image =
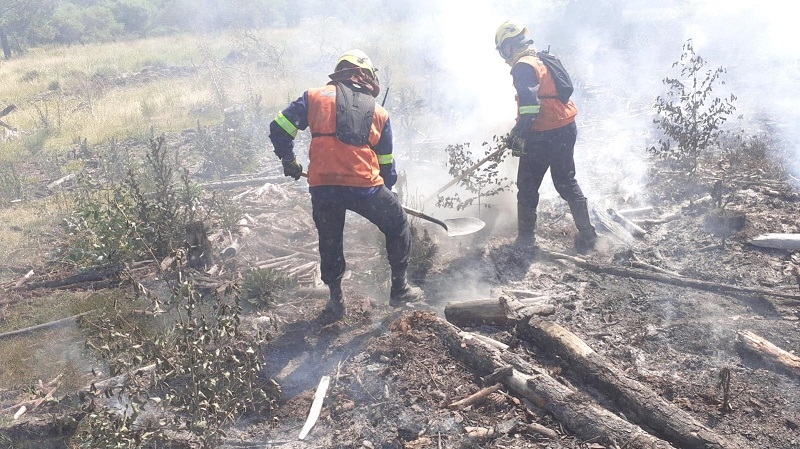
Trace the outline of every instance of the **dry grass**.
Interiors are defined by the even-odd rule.
[[[40,331],[24,336],[4,340],[0,340],[0,360],[4,360],[0,367],[0,389],[19,388],[26,385],[33,385],[40,379],[45,383],[62,374],[61,381],[65,391],[85,385],[85,380],[96,362],[87,357],[84,349],[85,335],[77,324],[72,324],[60,328]],[[114,292],[95,293],[54,291],[37,297],[16,297],[14,302],[5,307],[0,315],[0,332],[15,330],[53,321],[87,311],[107,308],[113,302]]]

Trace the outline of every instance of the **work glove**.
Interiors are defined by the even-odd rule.
[[[508,146],[511,150],[512,156],[519,157],[525,154],[526,134],[528,133],[522,132],[516,125],[509,133],[506,141]]]
[[[283,172],[285,176],[291,177],[297,180],[301,177],[303,167],[297,162],[296,158],[289,160],[281,160],[283,167]]]

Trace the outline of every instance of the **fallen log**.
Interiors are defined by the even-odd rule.
[[[646,231],[634,223],[626,217],[620,212],[613,209],[608,209],[608,213],[611,218],[615,221],[621,225],[627,230],[635,237],[641,238],[647,234],[647,231]]]
[[[543,370],[526,361],[516,360],[519,369],[510,369],[510,375],[500,376],[497,380],[550,414],[568,430],[579,437],[587,440],[594,439],[608,446],[618,446],[630,449],[661,449],[674,448],[671,444],[648,433],[596,404],[583,395],[554,379]],[[416,326],[429,328],[433,334],[441,338],[451,355],[474,370],[479,376],[490,376],[493,372],[508,367],[498,350],[477,340],[468,341],[459,336],[460,330],[455,326],[428,313],[414,312],[409,322]]]
[[[594,221],[596,225],[600,225],[607,230],[620,241],[628,246],[632,246],[636,243],[636,239],[630,232],[617,222],[605,211],[589,203],[589,210],[592,215],[594,215]]]
[[[654,281],[718,293],[726,293],[740,295],[744,294],[769,296],[791,300],[796,302],[800,301],[800,295],[786,293],[755,287],[737,286],[695,279],[663,273],[650,272],[628,268],[593,263],[581,258],[540,248],[538,254],[549,256],[554,259],[569,261],[582,268],[594,272]]]
[[[446,319],[457,326],[462,327],[475,327],[484,325],[501,326],[513,326],[518,318],[518,313],[525,313],[529,315],[551,315],[556,311],[553,305],[544,303],[547,298],[530,303],[525,303],[509,297],[502,296],[498,299],[478,300],[450,303],[445,306],[444,313]]]
[[[656,435],[679,447],[687,449],[733,449],[742,447],[723,438],[695,419],[689,414],[663,398],[648,387],[629,377],[621,370],[591,349],[582,339],[558,324],[534,317],[529,322],[517,324],[518,335],[543,350],[552,351],[568,363],[569,367],[585,381],[607,396],[632,422],[653,430]]]
[[[750,244],[760,247],[776,249],[780,249],[794,251],[800,250],[800,234],[784,233],[770,233],[766,234],[763,234],[751,239]]]
[[[122,269],[117,267],[112,267],[83,274],[79,274],[60,279],[45,281],[34,283],[27,283],[27,289],[50,288],[60,288],[78,284],[107,281],[120,274]]]
[[[737,334],[738,342],[746,349],[760,356],[769,363],[795,376],[800,377],[800,357],[797,356],[784,350],[762,337],[750,331],[739,331]]]
[[[82,317],[95,312],[96,309],[65,318],[41,324],[3,333],[0,333],[0,340],[23,336],[41,330],[57,328],[71,323]]]

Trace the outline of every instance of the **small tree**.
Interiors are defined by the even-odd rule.
[[[510,188],[512,183],[505,177],[501,175],[499,166],[508,153],[501,153],[487,161],[488,163],[465,175],[476,162],[470,149],[470,143],[450,145],[446,148],[448,155],[448,171],[454,178],[463,177],[458,184],[466,190],[466,197],[462,198],[458,193],[438,199],[437,206],[445,208],[453,208],[457,210],[462,210],[474,204],[490,207],[487,203],[482,204],[482,200],[487,197],[496,195]],[[487,147],[484,157],[488,156],[499,148],[500,144],[495,136],[495,145],[484,141],[483,146]]]
[[[703,72],[707,62],[694,52],[691,38],[683,46],[683,52],[679,60],[672,67],[681,66],[681,79],[667,77],[662,82],[670,88],[666,95],[657,97],[654,104],[658,117],[653,121],[665,137],[659,140],[659,145],[649,148],[650,152],[664,159],[670,160],[676,167],[688,168],[691,173],[696,170],[699,154],[717,143],[722,132],[721,126],[735,109],[733,105],[736,98],[732,93],[728,98],[712,97],[712,91],[715,83],[725,84],[719,77],[727,71],[723,67]]]

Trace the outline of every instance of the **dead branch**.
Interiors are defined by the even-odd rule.
[[[795,376],[800,376],[800,357],[797,356],[784,350],[762,337],[750,331],[739,331],[737,334],[739,343],[748,350],[757,354],[772,364]]]
[[[489,387],[484,388],[473,394],[465,398],[452,403],[447,407],[451,409],[456,410],[464,408],[484,402],[489,395],[498,391],[502,386],[499,382]]]
[[[673,404],[665,400],[658,394],[636,380],[629,377],[621,370],[595,352],[582,339],[556,323],[535,318],[526,323],[520,323],[517,327],[520,335],[544,351],[552,351],[568,363],[571,369],[579,373],[580,377],[602,392],[615,403],[628,419],[644,427],[653,429],[658,436],[682,448],[691,449],[733,449],[741,446],[726,440]]]
[[[13,289],[18,289],[28,282],[29,279],[34,275],[34,271],[33,270],[29,270],[25,275],[15,282]]]
[[[527,431],[529,432],[538,434],[552,440],[557,440],[559,439],[558,435],[555,431],[537,423],[528,423],[521,425],[521,430]]]
[[[276,245],[266,244],[261,245],[267,250],[271,252],[280,256],[283,256],[296,253],[297,256],[305,258],[309,260],[319,261],[319,254],[309,251],[300,249],[296,247],[289,248]]]
[[[206,189],[210,189],[227,190],[242,187],[257,186],[261,186],[267,183],[287,182],[287,178],[283,177],[260,177],[256,178],[235,180],[226,180],[204,183],[200,185]]]
[[[8,339],[25,335],[41,330],[57,328],[71,323],[82,317],[97,311],[97,309],[85,312],[69,317],[21,329],[4,333],[0,333],[0,340]]]
[[[580,267],[594,272],[653,281],[718,293],[726,293],[740,295],[744,294],[769,296],[796,301],[800,301],[800,296],[756,287],[737,286],[671,275],[663,273],[652,273],[634,269],[593,263],[581,258],[539,248],[539,253],[556,259],[569,261]]]
[[[68,278],[58,279],[27,284],[28,289],[51,288],[61,288],[85,283],[107,281],[118,275],[121,271],[121,269],[117,267],[112,267],[83,274],[79,274],[67,277]]]
[[[322,376],[321,380],[315,393],[309,414],[305,423],[300,433],[298,438],[303,441],[315,424],[321,411],[322,406],[330,381],[330,376]]]
[[[0,118],[4,117],[12,112],[16,109],[16,105],[12,104],[2,109],[4,110],[0,111]]]
[[[620,212],[613,209],[608,209],[608,213],[614,221],[620,224],[634,236],[640,238],[646,235],[648,231],[646,231],[634,223],[626,217]]]

